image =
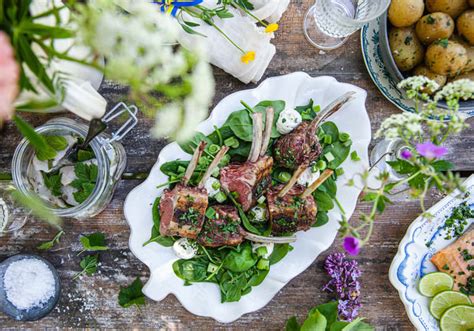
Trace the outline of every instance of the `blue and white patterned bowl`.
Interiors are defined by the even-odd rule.
[[[415,112],[415,103],[411,100],[406,99],[404,93],[396,87],[400,79],[394,72],[395,68],[390,68],[390,64],[387,64],[385,60],[387,57],[386,48],[381,46],[387,44],[386,38],[383,26],[386,21],[386,14],[367,24],[361,29],[361,46],[363,58],[371,78],[382,94],[391,102],[401,110],[411,112]],[[469,117],[474,116],[474,106],[472,106],[473,101],[461,103],[460,111]]]
[[[432,207],[429,211],[434,216],[432,220],[428,220],[418,217],[409,227],[406,234],[400,243],[398,251],[392,262],[389,273],[390,282],[398,291],[401,299],[405,306],[408,316],[412,323],[418,330],[435,331],[439,330],[438,321],[429,313],[429,303],[430,299],[420,294],[417,288],[420,278],[430,272],[436,271],[436,267],[430,262],[431,257],[438,251],[444,248],[456,240],[454,239],[448,240],[444,239],[443,230],[444,221],[451,213],[453,208],[459,205],[464,199],[460,198],[457,192],[446,197]],[[468,178],[464,184],[470,195],[467,202],[473,210],[474,208],[474,175]],[[474,219],[470,219],[468,224],[474,224]],[[428,248],[426,243],[431,242]]]

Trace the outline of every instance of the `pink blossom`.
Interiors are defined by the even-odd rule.
[[[430,160],[444,156],[447,152],[447,148],[442,146],[438,146],[429,141],[428,141],[421,144],[417,144],[416,146],[416,150],[417,150],[419,154]]]
[[[404,159],[410,159],[412,156],[412,152],[408,149],[403,149],[400,154],[400,156]]]
[[[19,82],[19,67],[14,56],[14,51],[12,47],[8,36],[4,32],[0,31],[0,123],[4,120],[10,120],[14,112],[14,108],[13,104],[19,91],[18,80]]]
[[[360,250],[360,244],[358,239],[354,237],[345,237],[343,243],[343,247],[346,252],[351,255],[358,255]]]

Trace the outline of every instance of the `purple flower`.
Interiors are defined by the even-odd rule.
[[[447,152],[447,148],[442,146],[438,146],[429,141],[428,141],[421,144],[416,144],[416,149],[420,155],[424,156],[426,158],[432,160],[430,159],[438,158],[444,156]]]
[[[338,300],[338,307],[339,317],[344,320],[351,321],[356,317],[361,306],[359,295],[360,293],[360,284],[358,279],[361,275],[361,272],[356,261],[352,260],[346,260],[344,253],[335,253],[330,255],[326,258],[324,267],[331,279],[323,288],[324,291],[335,293]]]
[[[403,149],[400,154],[400,156],[404,159],[410,159],[412,156],[412,152],[408,149]]]
[[[358,254],[360,250],[359,241],[357,238],[351,237],[345,237],[343,243],[343,247],[346,252],[351,255],[358,255]]]

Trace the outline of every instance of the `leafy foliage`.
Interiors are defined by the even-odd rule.
[[[52,240],[44,242],[37,246],[37,249],[44,250],[49,250],[54,247],[57,243],[59,243],[61,237],[64,233],[63,229],[56,234]]]
[[[150,239],[143,244],[143,247],[153,242],[157,243],[165,247],[172,247],[175,240],[173,237],[163,236],[160,233],[160,218],[159,209],[160,197],[157,197],[154,202],[152,208],[152,213],[153,225],[151,233]]]
[[[82,269],[82,271],[81,271],[75,275],[73,279],[76,279],[80,277],[85,274],[89,276],[91,276],[96,273],[98,266],[99,258],[99,254],[94,254],[96,255],[88,255],[83,258],[80,263],[80,265]]]
[[[94,189],[96,185],[97,178],[98,172],[98,166],[94,164],[76,163],[74,167],[74,171],[77,178],[71,183],[72,187],[76,188],[77,191],[73,193],[74,199],[79,203],[83,203],[90,195]]]
[[[54,159],[57,153],[55,149],[49,145],[44,136],[36,132],[33,127],[32,127],[18,115],[15,115],[13,119],[18,129],[23,136],[28,140],[31,145],[35,150],[37,158],[42,161]]]
[[[80,241],[83,247],[83,249],[79,254],[85,251],[101,251],[108,250],[105,239],[105,235],[104,234],[100,232],[96,232],[88,235],[85,235],[81,236]]]
[[[118,298],[119,305],[124,308],[127,308],[134,305],[138,307],[145,305],[145,297],[142,292],[143,284],[138,276],[132,283],[132,284],[126,287],[121,287]]]
[[[62,194],[62,190],[61,192],[62,186],[61,182],[62,174],[58,171],[54,173],[51,173],[41,172],[45,186],[50,190],[51,194],[57,197],[61,196]]]

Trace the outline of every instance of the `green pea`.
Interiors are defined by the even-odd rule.
[[[280,172],[277,177],[278,180],[284,183],[288,182],[291,178],[291,174],[287,172]]]

